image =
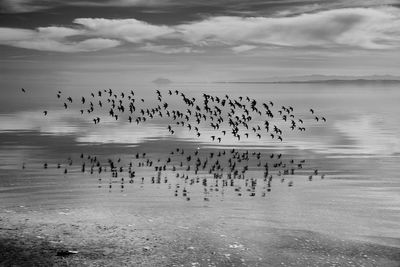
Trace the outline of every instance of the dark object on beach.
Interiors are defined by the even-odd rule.
[[[64,257],[66,257],[72,255],[78,254],[78,251],[68,250],[62,250],[64,251],[59,251],[57,252],[57,256]]]

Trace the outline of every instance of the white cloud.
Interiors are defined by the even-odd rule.
[[[269,18],[265,17],[252,17],[220,16],[173,26],[159,25],[154,25],[134,19],[116,19],[83,18],[77,19],[73,22],[83,26],[89,35],[100,36],[106,38],[115,38],[134,43],[140,43],[150,41],[177,40],[186,42],[178,52],[186,53],[190,45],[195,47],[234,46],[233,52],[240,52],[252,49],[256,46],[278,46],[301,47],[313,46],[318,47],[355,47],[367,49],[388,49],[400,47],[400,9],[392,7],[380,8],[355,8],[339,9],[288,17]],[[156,50],[157,46],[152,47],[148,46],[149,50]]]
[[[124,40],[130,42],[135,43],[139,43],[148,40],[152,40],[161,38],[166,35],[174,33],[174,29],[170,27],[162,25],[161,26],[155,25],[150,24],[145,22],[134,19],[115,19],[93,18],[79,18],[74,20],[74,23],[81,25],[86,29],[89,35],[100,36],[110,38],[116,38]]]
[[[117,40],[101,38],[94,38],[90,39],[87,39],[83,41],[75,43],[74,46],[78,51],[84,51],[88,52],[91,51],[95,51],[114,47],[118,46],[122,43],[121,42]]]
[[[11,42],[21,40],[27,40],[31,39],[35,37],[35,31],[25,29],[5,28],[0,28],[0,40],[1,44],[7,44],[7,42]]]
[[[378,8],[350,8],[331,10],[288,17],[248,17],[226,16],[212,17],[199,21],[171,26],[163,25],[155,25],[134,19],[77,18],[73,22],[77,25],[72,28],[56,26],[36,28],[36,30],[0,28],[0,44],[46,51],[71,52],[92,51],[118,46],[125,42],[137,44],[134,49],[169,54],[199,52],[199,47],[224,48],[229,48],[236,53],[247,51],[258,47],[277,47],[281,46],[292,47],[347,48],[378,49],[395,49],[400,47],[400,9],[393,7],[380,7]],[[89,38],[82,41],[70,42],[69,37]]]
[[[48,27],[38,27],[37,30],[37,34],[44,38],[48,38],[55,39],[63,38],[71,36],[81,35],[85,33],[82,30],[64,27],[55,26],[52,26]]]
[[[348,46],[369,49],[386,49],[400,47],[400,9],[392,7],[384,8],[355,8],[331,10],[310,14],[303,14],[298,16],[281,18],[251,17],[244,18],[240,17],[215,17],[193,23],[180,25],[175,28],[181,33],[183,39],[190,43],[204,46],[221,45],[268,45],[298,47],[314,46],[321,47],[339,47]]]
[[[238,45],[240,46],[236,46],[232,48],[232,52],[233,51],[236,53],[240,53],[255,49],[256,47],[257,49],[257,46],[251,45]]]
[[[298,15],[298,14],[314,12],[319,10],[323,10],[325,6],[323,6],[320,4],[313,4],[309,5],[306,5],[290,7],[283,10],[279,10],[275,15],[279,17],[284,17]]]
[[[140,47],[139,50],[146,51],[154,52],[164,54],[176,54],[195,53],[199,53],[203,51],[193,49],[192,47],[183,46],[183,47],[170,46],[162,45],[156,45],[148,43],[146,43],[145,46]]]
[[[81,35],[84,32],[75,29],[62,27],[42,27],[35,30],[7,28],[0,28],[0,44],[29,49],[42,51],[65,52],[85,52],[94,51],[114,47],[120,45],[122,41],[102,38],[94,38],[72,42],[67,40],[66,37]]]
[[[41,51],[62,52],[68,53],[79,52],[85,52],[96,51],[117,46],[121,43],[116,40],[98,38],[92,39],[88,39],[80,42],[64,43],[55,40],[49,39],[43,39],[39,38],[37,39],[25,40],[15,41],[10,44],[16,47],[37,50]]]

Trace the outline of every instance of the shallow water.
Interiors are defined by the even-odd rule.
[[[0,206],[4,209],[23,207],[33,210],[86,208],[114,210],[129,214],[134,203],[141,213],[170,210],[175,212],[191,210],[209,217],[216,213],[241,235],[247,235],[249,225],[255,228],[268,224],[281,229],[298,229],[318,232],[344,238],[367,240],[400,247],[400,179],[399,174],[400,140],[399,107],[400,93],[396,85],[380,84],[348,85],[318,84],[184,84],[171,86],[198,97],[204,92],[224,96],[228,91],[230,96],[238,96],[244,93],[260,101],[273,101],[278,105],[292,105],[296,113],[305,118],[308,129],[305,133],[292,133],[288,128],[283,143],[266,138],[260,140],[254,137],[240,142],[227,138],[217,145],[204,136],[198,139],[187,130],[177,130],[175,137],[168,134],[166,120],[155,120],[138,127],[125,122],[114,122],[102,114],[102,124],[94,126],[89,116],[80,117],[78,109],[65,111],[54,103],[49,103],[49,115],[44,118],[41,110],[26,110],[0,115]],[[234,186],[215,186],[216,179],[206,172],[194,173],[185,171],[185,165],[177,171],[180,175],[187,174],[190,178],[186,181],[170,169],[161,173],[160,183],[150,181],[152,176],[157,177],[154,166],[139,168],[135,153],[147,152],[146,159],[163,162],[176,147],[205,155],[213,151],[229,150],[235,147],[241,150],[261,152],[266,161],[271,153],[282,153],[284,160],[306,160],[305,168],[294,175],[286,175],[283,183],[277,169],[273,172],[272,191],[265,194],[263,172],[255,166],[258,161],[253,158],[249,163],[253,168],[245,178],[257,178],[257,185],[254,198],[246,189],[244,178],[235,180]],[[98,157],[106,164],[108,158],[115,160],[121,157],[124,170],[115,178],[110,178],[110,172],[90,174],[87,166],[85,173],[81,173],[81,153]],[[328,119],[326,124],[315,123],[307,110],[311,107]],[[127,168],[128,162],[132,162],[137,174],[133,183],[129,183]],[[210,201],[204,201],[203,178],[207,178]],[[316,168],[320,175],[315,175],[313,181],[307,180]],[[200,182],[189,185],[190,179],[199,176]],[[138,89],[137,94],[147,98],[146,90]],[[183,195],[183,187],[188,190],[189,202]],[[234,189],[241,186],[241,197]],[[44,161],[49,164],[48,170],[43,168]],[[181,160],[176,155],[175,162],[177,166]],[[124,177],[124,188],[121,188],[121,177]],[[288,187],[288,181],[293,181],[294,187]],[[74,162],[68,166],[68,157]],[[178,196],[174,195],[179,183]],[[320,174],[325,174],[325,179],[321,179]],[[66,167],[69,173],[62,173]]]

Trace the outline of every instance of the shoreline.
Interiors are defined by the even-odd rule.
[[[192,216],[183,212],[182,216],[159,214],[136,213],[119,217],[89,209],[54,211],[14,211],[1,209],[0,214],[0,266],[170,266],[320,266],[324,264],[343,266],[400,266],[400,247],[380,245],[376,243],[337,238],[309,230],[277,228],[267,222],[258,226],[237,224],[232,221],[226,221],[204,216],[212,214],[212,209],[204,207],[198,216]],[[57,256],[58,251],[77,250],[78,254],[62,257]]]

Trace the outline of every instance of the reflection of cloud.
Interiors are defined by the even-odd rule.
[[[228,128],[226,136],[221,133],[222,129],[215,131],[205,125],[199,126],[201,134],[199,138],[194,131],[190,131],[186,128],[173,127],[175,133],[172,137],[182,140],[197,142],[203,146],[270,148],[308,150],[323,154],[329,154],[347,157],[357,155],[357,156],[392,155],[400,152],[400,138],[398,134],[400,130],[399,126],[382,118],[367,116],[361,116],[354,119],[343,120],[334,122],[331,129],[322,133],[311,129],[304,135],[299,134],[291,136],[284,135],[283,142],[271,139],[268,134],[263,133],[260,140],[249,130],[249,138],[245,138],[242,131],[240,141],[231,135]],[[48,134],[59,135],[70,135],[75,136],[77,142],[88,143],[115,143],[136,144],[144,142],[149,139],[161,139],[170,137],[165,121],[160,121],[137,125],[126,121],[116,121],[108,115],[100,116],[102,123],[95,125],[89,117],[82,116],[77,118],[72,114],[67,114],[62,111],[50,110],[46,117],[41,111],[27,112],[21,112],[14,114],[0,116],[0,132],[21,130],[36,131],[44,135]],[[211,140],[211,135],[222,138],[220,142]]]
[[[99,116],[101,119],[101,123],[95,126],[91,118],[79,117],[79,120],[71,114],[67,114],[61,111],[49,110],[47,117],[40,111],[21,112],[9,115],[0,115],[0,133],[6,131],[36,131],[44,135],[75,135],[77,142],[92,143],[123,143],[136,144],[144,141],[150,138],[162,138],[168,136],[168,132],[165,127],[149,124],[145,124],[139,125],[119,122],[108,116]]]
[[[62,27],[40,27],[35,30],[0,28],[0,44],[37,50],[69,52],[94,51],[119,46],[123,42],[139,44],[139,49],[161,53],[186,53],[199,51],[194,47],[224,47],[233,48],[233,52],[241,52],[260,47],[280,46],[297,47],[319,47],[323,48],[338,47],[356,47],[366,49],[392,49],[400,47],[400,9],[393,7],[377,7],[375,8],[348,8],[329,10],[303,14],[287,17],[253,17],[221,16],[211,17],[198,21],[169,26],[165,25],[157,25],[134,19],[76,18],[74,22],[76,27],[72,28]],[[71,41],[67,38],[75,36],[85,38],[83,41]],[[175,45],[166,47],[165,41]]]
[[[397,129],[391,129],[390,124],[382,119],[366,116],[361,116],[360,118],[338,122],[334,125],[337,130],[355,142],[355,147],[350,151],[354,153],[367,154],[392,154],[400,152],[400,137],[396,133]]]
[[[161,138],[167,136],[167,131],[163,128],[152,125],[141,125],[140,127],[136,127],[131,124],[119,124],[115,123],[113,124],[103,124],[102,127],[96,127],[92,128],[78,137],[77,138],[77,142],[88,143],[114,143],[133,144],[137,144],[143,142],[148,139],[155,138]]]
[[[19,112],[14,114],[8,115],[0,115],[0,132],[5,131],[31,130],[40,132],[40,133],[61,135],[66,134],[71,134],[77,132],[79,128],[77,123],[75,124],[68,122],[69,116],[64,113],[53,111],[46,116],[40,111],[33,112]]]

